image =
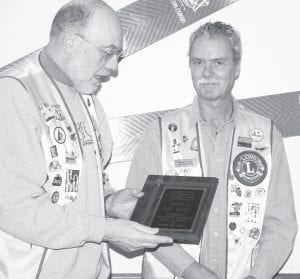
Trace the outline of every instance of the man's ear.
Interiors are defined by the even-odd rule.
[[[62,43],[64,51],[68,54],[71,54],[76,46],[79,44],[79,38],[73,33],[69,32],[65,32],[65,33],[62,39]]]
[[[235,66],[236,70],[235,68],[235,79],[238,79],[240,74],[240,64],[239,64]]]

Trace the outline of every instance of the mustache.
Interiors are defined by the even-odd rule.
[[[112,77],[117,77],[118,75],[118,71],[111,71],[108,73],[103,75],[99,74],[94,74],[94,78],[101,82],[105,82],[109,80],[111,76]]]
[[[103,75],[94,75],[94,77],[97,81],[101,82],[105,82],[109,80],[110,79],[110,75],[105,76]]]
[[[198,79],[197,84],[205,84],[203,85],[208,84],[217,84],[220,82],[216,80],[199,80]]]

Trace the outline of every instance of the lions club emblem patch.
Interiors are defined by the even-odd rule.
[[[239,182],[247,186],[255,186],[261,183],[265,178],[268,170],[266,161],[261,155],[256,152],[252,151],[243,151],[237,155],[233,162],[233,171],[235,176]]]

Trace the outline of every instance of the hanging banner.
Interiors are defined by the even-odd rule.
[[[125,47],[124,52],[124,57],[128,56],[164,38],[215,12],[239,0],[138,0],[118,10],[117,12],[121,22],[124,35],[124,42]],[[27,55],[1,68],[0,69],[0,73],[9,67],[23,60]]]
[[[124,55],[127,56],[148,46],[168,36],[213,13],[237,1],[238,0],[139,0],[119,10],[118,14],[120,18],[124,32],[125,46]]]

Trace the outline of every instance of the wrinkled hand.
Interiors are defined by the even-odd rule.
[[[195,261],[196,262],[191,263],[184,271],[182,275],[184,279],[219,279],[219,277],[213,272],[204,266],[200,264]]]
[[[110,196],[107,198],[105,206],[108,217],[129,219],[131,216],[133,212],[135,206],[138,199],[144,195],[144,193],[137,189],[133,188],[126,188],[128,189],[123,189],[114,193]]]
[[[106,224],[104,236],[104,240],[108,242],[113,244],[119,248],[127,252],[132,252],[144,249],[157,247],[159,244],[168,243],[172,243],[173,241],[170,237],[155,235],[160,231],[156,228],[151,228],[140,224],[135,222],[122,219],[107,219]]]

